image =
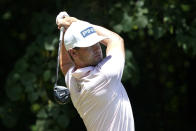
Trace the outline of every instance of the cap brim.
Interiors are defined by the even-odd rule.
[[[97,34],[96,38],[92,39],[89,39],[88,41],[88,39],[84,41],[80,41],[79,43],[75,44],[75,47],[88,47],[92,46],[101,41],[108,38],[109,37],[98,36]]]

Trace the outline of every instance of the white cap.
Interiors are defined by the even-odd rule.
[[[64,38],[64,43],[66,50],[69,50],[76,47],[88,47],[93,45],[107,38],[108,37],[99,36],[94,29],[92,24],[91,24],[87,22],[78,20],[78,21],[72,23],[65,33]]]

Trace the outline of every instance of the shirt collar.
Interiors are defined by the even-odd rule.
[[[80,79],[85,76],[87,76],[90,72],[91,71],[95,68],[93,66],[89,66],[87,67],[81,68],[74,70],[76,68],[73,68],[72,73],[73,77],[77,78],[75,79]]]

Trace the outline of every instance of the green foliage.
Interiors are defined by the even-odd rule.
[[[124,83],[130,80],[133,85],[135,86],[137,85],[139,80],[137,65],[133,57],[133,55],[131,51],[130,50],[126,50],[125,56],[126,54],[125,65],[123,75],[122,80]]]
[[[70,122],[70,117],[72,117],[72,115],[69,115],[74,113],[72,110],[72,113],[68,107],[69,106],[61,106],[61,107],[57,105],[50,101],[49,101],[48,105],[41,109],[37,112],[37,119],[35,125],[32,125],[31,128],[32,131],[39,131],[52,130],[50,131],[58,130],[56,131],[61,130],[66,128]]]
[[[120,3],[115,4],[114,9],[113,7],[110,11],[110,14],[116,14],[118,20],[120,22],[117,23],[119,24],[115,25],[114,21],[111,21],[111,24],[116,32],[120,33],[123,32],[129,32],[133,30],[137,30],[146,27],[148,23],[148,18],[147,20],[146,14],[148,13],[148,9],[147,8],[143,8],[144,4],[144,2],[142,1],[135,2],[131,1],[129,2],[124,4]],[[121,17],[123,17],[119,20],[119,16]]]
[[[148,123],[152,119],[153,123],[158,126],[160,130],[185,130],[179,124],[181,121],[178,115],[182,110],[186,110],[186,107],[182,107],[186,104],[187,86],[185,83],[187,72],[186,72],[189,67],[190,66],[184,63],[189,63],[186,59],[185,54],[192,57],[195,57],[195,47],[196,43],[195,34],[195,18],[192,18],[187,14],[193,9],[191,2],[185,4],[175,0],[173,1],[149,1],[141,0],[137,1],[127,0],[128,1],[117,2],[110,10],[110,16],[112,19],[109,24],[116,32],[120,33],[124,36],[127,49],[126,54],[127,57],[126,62],[123,79],[125,84],[131,85],[135,88],[135,101],[139,101],[144,105],[137,105],[145,108],[143,114],[151,114],[151,116],[145,118],[144,115],[140,116],[136,116],[136,119],[143,119],[144,123]],[[145,127],[141,127],[140,123],[136,123],[137,130],[154,130],[147,125]],[[150,105],[154,105],[149,112],[146,108]],[[155,116],[158,121],[162,120],[163,123],[159,122],[155,122]],[[146,101],[147,105],[140,101]],[[134,108],[137,115],[137,107]],[[164,114],[169,114],[168,116],[164,116]],[[183,125],[187,125],[186,121]],[[176,125],[175,128],[171,125]],[[158,114],[158,116],[152,114]],[[130,87],[126,89],[129,90]],[[193,21],[189,20],[193,19]],[[142,113],[142,111],[138,112]]]
[[[185,24],[184,26],[186,27],[186,31],[183,31],[179,29],[177,32],[177,39],[176,37],[178,44],[178,46],[183,48],[183,49],[186,53],[191,54],[194,56],[196,55],[196,43],[195,45],[196,37],[196,19],[194,19],[194,20],[191,24],[190,26],[186,25],[185,21],[184,24]]]
[[[10,128],[15,126],[16,125],[18,120],[19,120],[19,115],[16,113],[15,112],[13,109],[17,107],[14,105],[12,105],[8,103],[2,107],[0,107],[0,118],[4,121],[2,121],[5,126],[10,127]]]
[[[137,130],[154,130],[158,131],[169,130],[189,130],[186,119],[187,103],[187,91],[188,87],[187,80],[187,71],[190,67],[190,59],[196,57],[196,23],[194,5],[196,5],[195,1],[185,1],[171,0],[167,1],[161,0],[157,1],[140,0],[106,1],[98,0],[92,1],[86,0],[81,3],[78,9],[78,0],[66,1],[59,0],[46,2],[42,1],[37,2],[35,6],[29,6],[35,1],[29,1],[30,4],[24,4],[22,0],[19,7],[11,6],[8,11],[6,7],[1,16],[1,25],[8,25],[1,28],[7,31],[0,34],[4,37],[9,36],[13,39],[6,39],[6,43],[15,43],[13,44],[5,44],[8,48],[5,54],[11,57],[18,55],[20,57],[13,65],[6,78],[6,82],[3,91],[5,91],[1,101],[0,116],[1,123],[6,127],[12,129],[18,128],[22,130],[41,131],[53,131],[68,130],[72,119],[78,115],[74,109],[72,104],[61,106],[55,103],[53,97],[53,87],[55,80],[57,51],[59,32],[55,24],[55,18],[59,11],[66,9],[72,15],[80,19],[89,21],[93,23],[103,25],[113,30],[118,33],[124,38],[126,50],[126,60],[123,77],[122,81],[127,91],[133,106],[133,111]],[[60,73],[61,84],[65,84],[63,75]],[[18,47],[20,42],[26,46],[22,48]],[[9,3],[10,1],[5,2],[3,3]]]
[[[20,113],[18,115],[13,107],[18,105],[18,103],[29,104],[32,106],[28,110],[36,116],[36,122],[31,127],[31,131],[42,131],[51,130],[51,131],[64,129],[69,125],[69,121],[74,113],[71,109],[67,109],[73,106],[68,105],[60,107],[53,102],[53,86],[55,81],[55,77],[57,52],[57,48],[58,42],[57,37],[59,36],[53,34],[56,29],[54,21],[54,17],[46,13],[36,13],[32,19],[37,21],[32,21],[32,26],[35,27],[46,18],[41,16],[47,16],[47,21],[38,30],[37,27],[33,33],[37,34],[39,31],[39,34],[35,41],[26,49],[25,55],[18,60],[15,65],[13,70],[9,75],[7,80],[5,90],[6,88],[6,93],[10,103],[14,106],[10,106],[1,108],[2,116],[1,115],[2,121],[7,127],[13,127],[17,125],[18,119],[24,114]]]

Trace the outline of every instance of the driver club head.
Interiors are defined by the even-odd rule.
[[[70,94],[69,89],[63,86],[61,86],[55,85],[54,88],[54,96],[56,101],[60,104],[65,104],[69,102],[70,100]]]

